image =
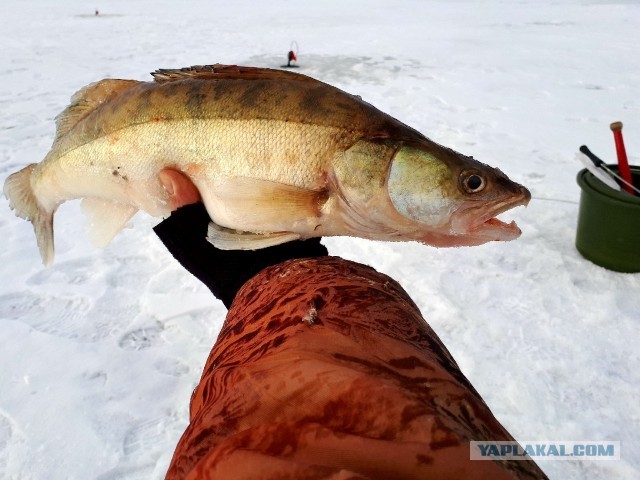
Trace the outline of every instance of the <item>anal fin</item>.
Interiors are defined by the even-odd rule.
[[[89,220],[89,236],[93,245],[97,247],[102,248],[109,244],[114,237],[121,231],[138,210],[136,207],[117,202],[110,201],[98,198],[93,198],[89,197],[82,200],[81,208]]]
[[[244,232],[225,228],[211,222],[208,228],[207,240],[217,248],[224,250],[257,250],[277,245],[299,239],[301,235],[291,232],[260,233]]]

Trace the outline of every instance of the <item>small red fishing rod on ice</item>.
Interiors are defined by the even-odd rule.
[[[622,129],[623,125],[622,122],[613,122],[610,126],[614,136],[620,176],[626,181],[622,184],[622,188],[632,195],[634,195],[634,189],[628,185],[633,185],[633,182],[622,135]]]

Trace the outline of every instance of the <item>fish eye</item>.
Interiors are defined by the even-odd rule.
[[[482,176],[475,172],[463,172],[461,175],[461,184],[463,188],[466,193],[477,193],[483,190],[486,184],[485,180]]]

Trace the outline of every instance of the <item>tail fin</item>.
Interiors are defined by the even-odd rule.
[[[44,209],[39,203],[33,192],[30,181],[32,172],[37,164],[32,164],[9,176],[5,181],[3,190],[6,197],[9,199],[11,208],[15,210],[16,215],[32,222],[43,262],[45,266],[49,266],[53,262],[54,256],[53,221],[53,211],[49,212]]]

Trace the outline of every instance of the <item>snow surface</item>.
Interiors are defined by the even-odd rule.
[[[582,142],[612,161],[615,153],[608,123],[621,119],[631,163],[640,164],[640,1],[550,0],[301,1],[235,2],[140,0],[79,1],[7,0],[0,2],[0,178],[45,156],[54,136],[54,119],[79,87],[105,77],[148,79],[154,69],[221,62],[273,67],[281,65],[293,39],[299,44],[300,71],[356,94],[442,143],[497,167],[530,188],[534,198],[528,209],[520,208],[501,216],[516,219],[524,233],[519,241],[458,249],[437,249],[416,244],[393,244],[343,238],[325,240],[331,253],[369,264],[397,279],[405,287],[496,416],[516,438],[546,440],[619,440],[623,444],[621,461],[540,462],[551,479],[640,479],[640,275],[609,272],[583,259],[574,248],[579,192],[574,178],[581,167],[573,155]],[[0,477],[8,479],[162,479],[187,419],[189,399],[226,312],[201,284],[178,266],[150,230],[157,220],[141,215],[105,251],[94,250],[87,241],[77,201],[63,205],[56,216],[57,260],[52,268],[42,268],[30,224],[15,218],[3,199],[0,206],[1,269],[0,300]]]

